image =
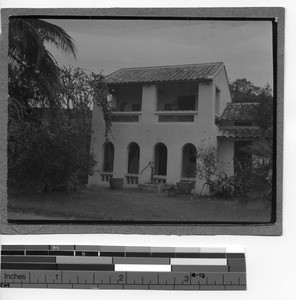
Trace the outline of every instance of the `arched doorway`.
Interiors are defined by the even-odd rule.
[[[159,143],[155,145],[154,156],[154,174],[157,175],[167,175],[167,148],[164,143]]]
[[[193,144],[189,143],[183,146],[182,157],[182,170],[181,177],[186,178],[195,178],[196,176],[196,148]]]
[[[128,145],[128,174],[139,174],[139,170],[140,152],[140,148],[138,144],[134,142],[133,142]]]
[[[113,172],[114,158],[114,145],[110,142],[105,142],[103,146],[104,157],[103,158],[103,171],[106,172]]]

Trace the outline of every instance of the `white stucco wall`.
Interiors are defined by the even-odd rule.
[[[228,102],[231,102],[231,98],[228,81],[226,70],[224,66],[220,69],[220,70],[215,77],[213,81],[214,86],[216,86],[220,91],[220,115],[222,114]]]
[[[217,87],[220,91],[220,106],[219,104],[220,110],[219,115],[221,116],[228,102],[231,102],[231,96],[230,94],[228,80],[226,70],[224,66],[223,66],[216,75],[214,79],[213,80],[213,95],[215,96],[216,89]],[[212,132],[212,136],[216,137],[218,133],[218,126],[213,123]],[[215,97],[213,100],[214,105],[212,108],[212,113],[215,117]]]
[[[216,81],[200,82],[198,86],[198,111],[194,122],[158,122],[157,107],[157,85],[144,85],[142,89],[142,111],[140,117],[140,122],[135,122],[131,123],[123,122],[117,123],[113,121],[112,128],[112,135],[110,139],[114,146],[114,164],[113,177],[120,177],[124,178],[127,173],[128,155],[128,145],[132,142],[138,143],[140,150],[140,162],[139,173],[143,170],[149,162],[154,160],[154,148],[157,143],[162,143],[166,145],[168,150],[167,161],[167,172],[166,181],[167,183],[180,181],[182,169],[182,149],[185,144],[190,143],[198,147],[203,142],[211,141],[215,143],[217,128],[214,121],[215,117],[215,83],[221,90],[221,98],[226,99],[224,103],[229,102],[229,98],[226,97],[227,93],[223,91],[226,85],[223,81],[222,74]],[[94,106],[93,117],[93,136],[92,145],[97,165],[95,174],[89,177],[89,184],[101,185],[100,174],[102,170],[103,160],[103,153],[102,148],[105,141],[104,134],[105,129],[103,119],[100,110]],[[148,168],[141,174],[139,174],[139,183],[144,183],[149,181],[150,177],[150,168]],[[199,192],[204,183],[197,179],[195,192]]]
[[[219,139],[218,142],[218,151],[219,155],[218,156],[219,166],[219,170],[225,172],[227,176],[230,176],[234,174],[234,141],[227,139]]]

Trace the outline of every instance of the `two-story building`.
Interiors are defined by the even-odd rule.
[[[126,68],[118,70],[107,77],[112,100],[112,134],[107,144],[104,137],[105,127],[103,118],[99,108],[94,105],[92,125],[93,133],[92,148],[97,164],[97,170],[89,179],[89,184],[94,185],[107,186],[111,177],[124,178],[124,187],[136,187],[141,183],[148,183],[151,179],[151,168],[146,166],[153,166],[153,183],[175,183],[181,180],[195,182],[195,193],[201,190],[204,182],[196,177],[196,150],[203,142],[208,141],[215,144],[219,152],[220,169],[230,175],[234,173],[234,163],[233,158],[237,139],[244,141],[246,137],[228,134],[233,130],[242,130],[246,127],[235,129],[239,125],[234,123],[233,115],[240,115],[238,104],[235,111],[230,105],[231,99],[226,71],[224,64],[220,62],[199,64],[152,67]],[[243,123],[248,129],[249,124]]]

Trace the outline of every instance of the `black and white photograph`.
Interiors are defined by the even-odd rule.
[[[270,224],[276,222],[276,160],[276,97],[275,62],[276,46],[275,37],[276,21],[269,19],[221,19],[206,18],[198,19],[124,18],[11,16],[9,20],[8,43],[8,130],[7,137],[8,189],[7,216],[8,222],[88,222],[134,224]]]

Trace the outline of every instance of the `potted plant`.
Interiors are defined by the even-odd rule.
[[[188,181],[181,181],[177,183],[177,185],[178,193],[183,194],[190,194],[194,186],[194,182]]]
[[[109,180],[110,188],[113,189],[119,189],[123,188],[124,180],[124,178],[110,178]]]
[[[168,186],[168,195],[171,196],[176,196],[178,192],[178,189],[176,184],[170,183]]]

